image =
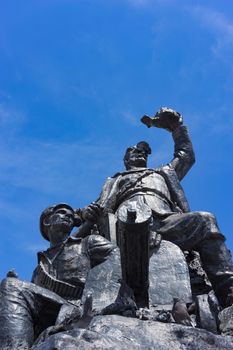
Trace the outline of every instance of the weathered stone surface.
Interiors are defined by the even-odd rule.
[[[173,305],[173,298],[175,297],[182,300],[187,303],[192,302],[192,296],[189,275],[188,269],[184,255],[178,246],[170,242],[163,240],[158,248],[155,248],[153,254],[150,259],[149,270],[149,277],[150,285],[149,290],[150,304]]]
[[[142,321],[137,319],[118,316],[99,316],[94,318],[87,329],[75,329],[52,335],[46,340],[32,347],[32,350],[45,350],[100,349],[132,349],[179,350],[233,350],[233,338],[220,336],[215,335],[207,331],[179,325],[175,324],[166,324],[158,322]]]
[[[217,324],[215,316],[211,310],[208,299],[208,295],[207,294],[203,294],[196,297],[196,313],[197,327],[205,329],[209,331],[217,334],[218,332],[217,328]]]
[[[232,342],[233,340],[233,306],[226,308],[219,313],[220,329],[221,333],[223,334],[232,336]]]
[[[179,247],[168,241],[162,241],[159,247],[154,249],[152,256],[150,257],[149,270],[149,279],[150,283],[149,290],[150,305],[164,305],[164,308],[171,310],[173,303],[173,298],[176,297],[187,303],[191,302],[191,290],[187,265],[183,254]],[[117,297],[120,285],[117,281],[121,278],[120,255],[119,250],[117,247],[116,250],[105,262],[95,267],[89,272],[83,295],[83,300],[85,300],[87,293],[92,293],[93,297],[93,308],[98,312],[113,302]]]
[[[84,290],[82,300],[85,301],[87,294],[91,293],[93,298],[93,309],[96,311],[100,311],[104,308],[110,304],[114,302],[117,297],[120,286],[118,281],[121,277],[120,252],[118,248],[116,248],[105,262],[102,263],[91,269],[88,276]]]

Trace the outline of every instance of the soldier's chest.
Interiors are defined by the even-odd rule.
[[[53,252],[48,255],[49,259],[51,263],[54,276],[55,275],[59,278],[64,277],[71,274],[80,275],[86,274],[86,271],[89,271],[90,267],[90,263],[89,258],[82,249],[82,245],[75,244],[71,244],[64,247],[58,252]]]
[[[168,189],[165,181],[163,177],[159,174],[155,172],[149,174],[147,173],[144,174],[140,172],[137,173],[125,174],[122,178],[119,183],[119,189],[122,191],[128,188],[133,187],[143,188],[145,187],[150,189],[154,189],[161,190],[167,193]]]

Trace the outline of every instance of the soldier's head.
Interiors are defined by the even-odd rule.
[[[61,242],[68,237],[72,230],[74,226],[79,226],[81,222],[80,217],[74,212],[73,208],[66,204],[62,203],[57,205],[51,206],[45,209],[42,213],[40,217],[40,230],[42,235],[46,240],[50,241],[51,245],[57,244]]]
[[[149,154],[151,154],[151,149],[148,143],[144,141],[140,141],[142,142],[137,143],[137,145],[127,148],[124,158],[124,163],[127,171],[128,170],[136,167],[147,167],[147,159]]]

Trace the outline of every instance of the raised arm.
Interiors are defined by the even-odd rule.
[[[189,137],[188,131],[186,126],[180,125],[182,126],[177,127],[172,133],[173,138],[174,142],[174,156],[173,160],[169,163],[175,170],[179,179],[180,180],[184,179],[183,178],[190,169],[194,163],[195,161],[195,156],[190,138]]]
[[[195,157],[191,141],[188,134],[187,127],[183,126],[183,119],[181,115],[177,112],[171,109],[165,107],[160,109],[156,114],[154,118],[151,118],[147,116],[142,117],[141,121],[149,127],[153,127],[152,126],[165,129],[172,133],[173,138],[174,142],[174,156],[173,160],[168,164],[174,168],[180,181],[183,178],[195,162]]]

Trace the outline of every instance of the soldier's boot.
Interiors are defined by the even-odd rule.
[[[214,238],[203,240],[198,248],[200,255],[204,270],[205,270],[212,285],[221,306],[225,307],[229,306],[233,304],[233,266],[231,254],[224,243],[224,239],[219,238],[219,236],[211,236]]]

